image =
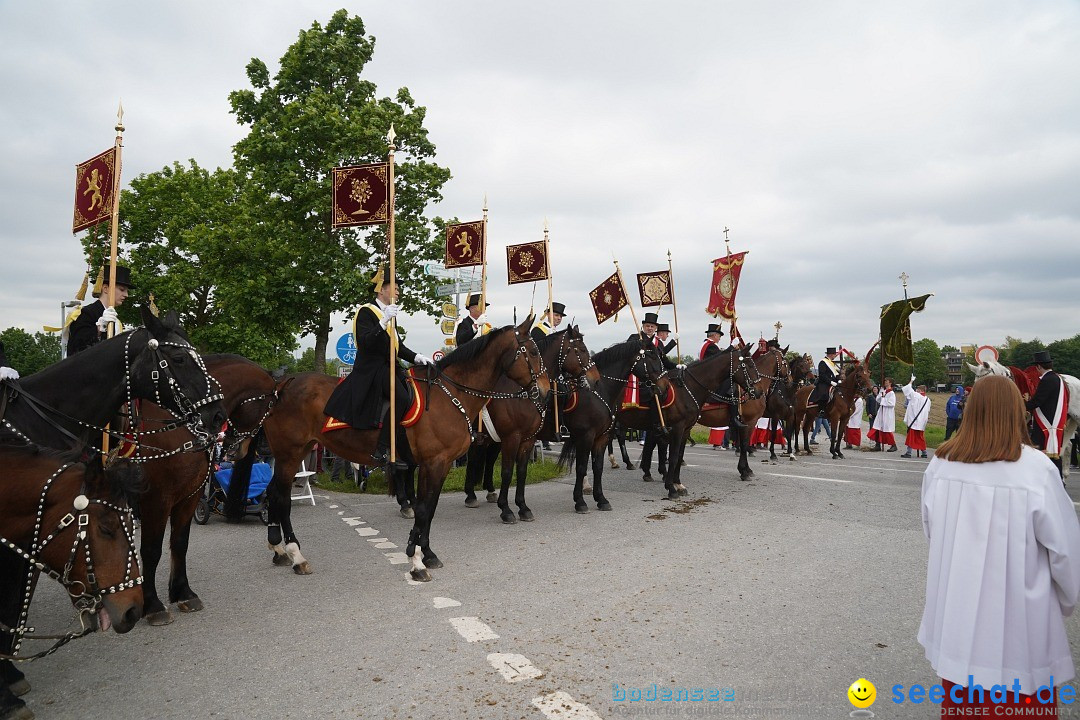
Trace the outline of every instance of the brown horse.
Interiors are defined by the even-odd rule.
[[[843,431],[850,417],[856,399],[859,395],[864,394],[873,386],[866,364],[861,361],[856,361],[844,369],[843,378],[833,391],[832,397],[825,407],[825,416],[829,422],[832,435],[830,443],[830,451],[833,459],[844,459],[842,451]],[[817,406],[812,406],[808,409],[807,402],[813,390],[813,386],[806,386],[797,391],[796,398],[794,430],[796,434],[801,426],[806,456],[812,454],[808,437],[818,413]],[[794,447],[796,454],[799,448],[797,433]]]
[[[128,462],[104,472],[97,453],[88,465],[74,463],[57,453],[30,446],[0,446],[0,464],[4,469],[0,492],[0,571],[5,579],[0,585],[0,662],[0,717],[33,717],[19,697],[30,689],[22,673],[11,663],[25,640],[37,640],[28,624],[28,613],[39,572],[44,572],[65,586],[78,613],[82,631],[67,633],[36,656],[49,655],[68,641],[98,629],[127,633],[141,617],[143,598],[134,542],[134,528],[128,500],[137,490],[139,474]]]
[[[171,525],[169,599],[183,613],[203,610],[203,602],[191,588],[188,579],[186,561],[191,524],[202,488],[212,469],[209,453],[178,453],[193,437],[184,427],[149,436],[157,449],[146,451],[152,458],[155,453],[161,457],[147,461],[144,467],[145,489],[138,501],[141,524],[141,555],[144,574],[144,616],[150,625],[165,625],[173,621],[170,610],[160,599],[156,586],[156,571],[161,558],[166,525]],[[219,382],[224,398],[222,402],[230,424],[241,436],[250,437],[256,432],[276,402],[275,382],[267,372],[256,364],[238,355],[208,355],[203,358],[208,372]],[[170,416],[158,406],[145,403],[140,420],[149,427],[169,420]]]
[[[530,399],[494,399],[487,407],[491,422],[500,440],[494,442],[486,432],[483,440],[473,444],[469,451],[469,465],[466,481],[466,506],[478,507],[473,487],[490,454],[501,449],[502,459],[501,487],[498,502],[502,522],[508,524],[517,522],[514,513],[509,509],[508,492],[516,468],[517,478],[515,501],[520,519],[527,522],[535,519],[525,500],[525,485],[529,456],[545,418],[552,419],[546,424],[553,425],[554,414],[551,402],[544,406]],[[600,381],[600,375],[577,326],[571,326],[564,330],[551,333],[536,343],[550,380],[554,379],[561,398],[567,398],[580,387],[583,392]],[[514,392],[521,389],[508,379],[502,377],[495,386],[495,392]],[[560,402],[564,421],[566,403]],[[559,401],[552,393],[552,401]]]
[[[407,548],[415,580],[431,580],[427,567],[436,568],[443,566],[430,547],[430,526],[445,477],[454,460],[464,455],[472,441],[481,408],[494,398],[506,396],[492,392],[497,380],[504,374],[526,390],[513,395],[545,400],[550,388],[534,343],[530,341],[531,315],[521,326],[499,328],[458,348],[434,366],[419,366],[416,380],[426,406],[417,423],[407,429],[407,437],[419,471],[415,517]],[[280,388],[280,400],[263,427],[275,459],[274,476],[267,490],[269,509],[268,542],[275,553],[275,564],[291,563],[296,574],[310,574],[310,564],[302,557],[291,521],[291,486],[302,461],[317,442],[351,462],[373,466],[372,452],[376,450],[379,429],[344,428],[323,433],[325,404],[337,383],[337,378],[315,373],[291,375]],[[250,477],[234,468],[226,503],[226,514],[238,515],[243,506]],[[401,471],[388,478],[391,494],[397,493],[396,483],[407,482]],[[422,550],[423,562],[416,550]]]
[[[770,419],[769,440],[770,461],[776,461],[775,446],[775,434],[778,423],[782,423],[785,440],[785,446],[790,460],[794,460],[793,441],[796,394],[801,384],[809,375],[812,369],[811,359],[805,355],[797,355],[788,362],[789,381],[775,387],[768,399],[765,416]],[[786,357],[787,348],[782,350]]]

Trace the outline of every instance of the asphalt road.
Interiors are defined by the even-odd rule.
[[[874,714],[887,718],[937,717],[937,706],[892,703],[890,687],[937,681],[915,638],[922,609],[926,554],[919,516],[919,489],[925,461],[900,459],[897,454],[853,452],[842,462],[816,457],[770,465],[754,459],[755,480],[739,482],[733,452],[689,448],[683,478],[691,493],[684,503],[661,499],[662,483],[642,483],[640,471],[606,471],[605,489],[615,511],[576,515],[565,479],[528,488],[536,522],[504,526],[493,504],[467,510],[458,493],[441,499],[432,542],[446,565],[429,584],[410,584],[401,555],[409,526],[388,497],[337,495],[293,508],[295,524],[315,574],[303,577],[270,564],[263,526],[253,517],[238,527],[216,518],[193,531],[189,573],[207,608],[159,629],[142,624],[125,636],[98,633],[26,668],[34,689],[26,698],[40,718],[457,718],[590,719],[628,715],[841,718],[853,711],[845,693],[852,682],[865,676],[879,689]],[[55,630],[71,614],[58,585],[48,583],[35,606],[39,625]],[[648,697],[654,686],[658,694],[698,688],[714,701],[631,701],[636,690]],[[1076,617],[1068,624],[1074,648],[1080,636]]]

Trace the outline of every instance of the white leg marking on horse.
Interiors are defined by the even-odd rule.
[[[343,517],[342,521],[353,527],[361,525],[365,525],[368,524],[359,517]]]
[[[285,546],[286,554],[288,555],[294,566],[300,565],[306,562],[306,560],[302,555],[299,549],[299,545],[296,543],[290,543]]]
[[[413,571],[427,570],[422,560],[422,552],[421,548],[418,544],[414,549],[413,555],[409,558],[411,565]]]
[[[397,565],[398,564],[405,564],[409,562],[409,558],[402,552],[388,552],[383,555],[387,557],[391,564]]]
[[[438,609],[461,606],[460,602],[450,598],[440,597],[433,598],[434,608]]]
[[[499,635],[495,633],[492,629],[475,617],[458,617],[449,619],[449,621],[454,628],[466,641],[471,642],[494,640],[498,639]]]
[[[269,547],[279,556],[288,556],[284,543],[280,543],[276,545],[273,545],[268,543]]]
[[[357,534],[363,537],[379,535],[379,531],[373,528],[364,528],[356,527],[355,530]]]
[[[488,662],[500,673],[507,682],[514,683],[529,679],[537,679],[543,677],[543,673],[533,665],[529,659],[520,654],[502,653],[492,653],[487,656]]]
[[[570,695],[562,691],[558,691],[532,699],[532,704],[536,707],[550,720],[602,720],[599,716],[587,706],[572,699]]]

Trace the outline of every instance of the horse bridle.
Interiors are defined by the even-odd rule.
[[[132,510],[98,498],[91,498],[86,495],[85,482],[73,505],[73,512],[68,512],[51,532],[40,541],[47,496],[53,481],[76,463],[65,463],[46,480],[39,499],[30,551],[1,536],[0,543],[30,563],[29,573],[25,581],[23,602],[17,627],[12,628],[0,621],[0,632],[14,635],[12,656],[0,653],[0,659],[26,661],[50,655],[70,641],[93,632],[94,628],[86,619],[101,609],[105,596],[140,586],[144,582],[137,561]],[[102,505],[118,513],[128,546],[127,569],[124,581],[103,588],[97,584],[88,533],[91,518],[87,510],[90,504]],[[81,630],[60,635],[33,635],[35,628],[27,625],[29,609],[32,596],[32,579],[34,571],[40,571],[62,584],[68,592],[78,612]],[[76,530],[67,562],[61,572],[47,566],[39,559],[44,549],[74,525]],[[24,638],[34,640],[57,640],[48,650],[29,656],[16,656]],[[85,555],[87,581],[72,580],[70,576],[81,545]]]
[[[587,376],[588,371],[597,365],[595,361],[580,346],[579,338],[571,338],[568,349],[566,341],[566,332],[560,339],[557,370],[559,374],[556,380],[560,385],[566,385],[568,389],[576,385],[582,388],[589,388],[589,383]],[[573,352],[580,368],[577,378],[563,382],[563,370],[571,350]],[[583,353],[588,362],[582,362]]]
[[[746,382],[746,394],[751,399],[756,399],[761,394],[757,391],[755,382],[751,380],[747,366],[748,357],[744,356],[742,349],[734,348],[724,352],[729,352],[729,375],[733,387],[737,387],[735,380],[737,372],[741,371]],[[690,367],[682,370],[679,377],[683,380],[683,385],[699,411],[703,408],[704,403],[698,401],[685,380],[689,376],[705,393],[705,399],[715,399],[719,402],[735,402],[739,399],[735,396],[727,397],[720,395],[719,390],[711,390],[700,380],[690,372]],[[736,366],[734,358],[738,353],[738,363]]]

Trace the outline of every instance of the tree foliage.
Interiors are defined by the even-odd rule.
[[[387,153],[386,134],[392,123],[397,134],[395,236],[398,249],[397,272],[403,283],[403,304],[406,310],[427,309],[434,300],[434,280],[420,274],[423,261],[441,258],[441,245],[434,236],[435,224],[424,215],[428,205],[441,199],[441,188],[450,177],[450,171],[431,162],[436,151],[423,124],[427,109],[416,104],[407,88],[400,88],[394,97],[377,97],[375,84],[361,77],[374,52],[375,37],[365,35],[364,21],[340,9],[324,27],[315,22],[287,49],[273,78],[265,62],[255,58],[246,67],[251,88],[230,93],[231,113],[251,130],[234,148],[236,168],[248,175],[260,209],[258,246],[267,248],[268,262],[282,262],[283,283],[277,288],[285,297],[290,322],[303,333],[316,335],[315,366],[323,368],[332,315],[371,298],[370,276],[386,257],[386,228],[331,231],[331,168],[340,165],[384,160]]]
[[[33,335],[20,328],[12,327],[0,332],[0,340],[3,344],[9,365],[15,369],[22,375],[31,375],[60,360],[60,340],[58,335],[37,332]]]
[[[941,350],[935,340],[925,338],[913,342],[913,351],[915,364],[913,370],[917,384],[924,384],[931,388],[937,383],[948,383],[948,370]],[[908,380],[910,375],[903,379]]]
[[[1070,338],[1062,339],[1048,344],[1046,348],[1050,352],[1054,363],[1054,367],[1057,372],[1080,377],[1080,333]]]

